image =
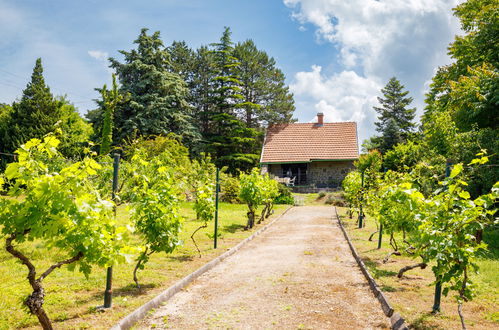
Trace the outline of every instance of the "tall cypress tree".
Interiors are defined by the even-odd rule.
[[[129,138],[134,138],[138,136],[159,135],[174,133],[182,137],[185,144],[192,145],[199,137],[198,133],[192,123],[189,106],[187,102],[188,89],[182,78],[176,73],[172,72],[170,56],[160,37],[160,33],[156,32],[151,35],[146,34],[148,30],[144,28],[135,42],[137,48],[130,51],[119,51],[125,58],[123,64],[114,58],[110,58],[110,67],[114,68],[121,84],[120,93],[129,94],[129,101],[117,107],[114,124],[116,128],[115,142],[120,143]]]
[[[126,98],[121,94],[119,93],[118,86],[116,81],[116,77],[113,73],[112,78],[112,88],[109,92],[105,84],[101,90],[102,104],[104,112],[99,154],[104,155],[110,152],[113,139],[113,130],[114,114],[116,107]]]
[[[377,123],[375,123],[377,131],[381,133],[380,141],[381,147],[381,152],[385,152],[394,145],[401,142],[406,141],[415,128],[414,119],[416,108],[408,108],[409,104],[413,101],[413,97],[407,97],[409,91],[404,91],[404,87],[397,78],[392,77],[384,88],[382,88],[383,97],[377,97],[381,107],[374,107],[375,111],[379,114]],[[398,134],[394,134],[393,129],[398,129]]]
[[[61,104],[52,95],[49,88],[46,84],[43,75],[43,70],[41,58],[38,58],[32,73],[31,80],[24,91],[21,100],[13,103],[9,124],[4,137],[4,146],[6,150],[11,152],[30,139],[35,138],[40,138],[49,133],[55,131],[55,125],[62,119]]]

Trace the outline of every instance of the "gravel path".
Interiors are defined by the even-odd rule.
[[[205,329],[362,329],[389,328],[389,322],[382,312],[378,302],[369,290],[368,285],[359,269],[335,220],[332,222],[333,209],[329,207],[315,206],[294,207],[264,233],[250,242],[238,252],[210,271],[204,274],[185,290],[177,294],[163,306],[157,309],[136,328]]]

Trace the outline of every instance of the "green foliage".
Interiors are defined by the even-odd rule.
[[[247,127],[254,128],[260,128],[264,125],[270,125],[280,123],[288,123],[292,121],[292,115],[295,108],[293,99],[293,95],[289,92],[289,88],[285,84],[285,77],[281,70],[276,67],[276,61],[264,51],[258,49],[253,41],[250,39],[243,42],[237,43],[234,48],[234,57],[238,59],[239,64],[236,68],[236,72],[240,78],[240,84],[242,99],[239,104],[241,120],[245,122]]]
[[[12,106],[12,110],[7,130],[2,138],[4,147],[4,151],[12,152],[16,150],[20,145],[33,138],[41,138],[47,134],[54,131],[57,123],[62,119],[62,113],[60,103],[54,98],[44,80],[42,63],[40,58],[38,58],[32,73],[31,80],[28,84],[19,102],[14,102]]]
[[[103,111],[104,112],[99,154],[101,155],[105,155],[109,153],[111,149],[111,145],[113,141],[113,131],[114,113],[117,106],[124,101],[125,97],[119,93],[118,86],[116,81],[116,77],[113,73],[112,78],[112,89],[108,92],[106,84],[100,91],[102,99]]]
[[[110,57],[111,67],[115,69],[121,85],[120,93],[129,95],[129,100],[123,104],[117,105],[114,120],[115,131],[113,135],[116,144],[121,144],[127,139],[134,139],[141,136],[175,134],[179,135],[188,146],[199,139],[198,133],[192,124],[187,101],[188,90],[185,83],[179,75],[172,72],[169,54],[160,38],[160,33],[156,32],[151,35],[147,35],[147,29],[142,29],[136,42],[137,48],[130,51],[119,51],[124,57],[124,63]]]
[[[263,180],[261,181],[260,192],[262,200],[262,204],[264,205],[264,209],[262,210],[261,217],[259,221],[260,222],[271,215],[275,201],[280,195],[279,186],[280,184],[275,180],[269,177],[268,172],[263,176]]]
[[[381,107],[373,107],[379,115],[378,120],[375,124],[377,132],[381,132],[379,148],[384,153],[389,150],[395,145],[406,140],[410,135],[415,127],[413,121],[415,114],[415,108],[407,108],[414,98],[410,97],[406,97],[409,91],[404,91],[404,86],[393,76],[382,90],[383,97],[377,97]]]
[[[368,171],[371,172],[376,172],[381,170],[382,162],[382,158],[380,153],[376,150],[373,150],[369,152],[369,153],[361,155],[358,160],[354,164],[360,172]]]
[[[248,208],[248,221],[247,228],[252,228],[254,224],[255,213],[258,206],[262,204],[263,200],[262,196],[261,189],[263,178],[260,174],[258,168],[254,168],[249,174],[241,173],[239,178],[240,182],[240,189],[239,196],[240,200],[247,204]]]
[[[91,271],[92,265],[109,266],[125,260],[125,255],[131,251],[125,246],[122,239],[127,232],[126,227],[116,227],[113,217],[113,203],[103,199],[91,183],[90,177],[96,175],[102,166],[88,156],[79,162],[67,163],[56,149],[61,142],[53,136],[49,135],[42,140],[32,139],[17,149],[18,161],[9,164],[5,172],[5,177],[11,184],[8,191],[9,196],[14,198],[0,199],[0,221],[2,235],[6,240],[7,251],[22,262],[29,270],[28,279],[34,292],[23,302],[39,319],[43,327],[50,326],[50,321],[42,306],[45,293],[41,285],[43,279],[58,267],[67,264],[71,270],[77,266],[87,277]],[[24,242],[38,240],[51,250],[61,251],[69,257],[53,265],[37,277],[37,270],[30,260],[30,254],[21,251]]]
[[[496,164],[498,160],[499,145],[494,142],[497,138],[499,100],[498,96],[498,89],[499,47],[496,41],[499,35],[498,8],[496,0],[468,0],[455,8],[454,13],[460,20],[464,35],[456,36],[454,42],[449,45],[449,53],[455,62],[451,64],[440,68],[432,80],[429,91],[426,96],[427,107],[422,118],[425,142],[430,148],[446,158],[451,158],[453,162],[468,163],[480,149],[487,148],[493,156],[492,163]],[[477,196],[488,191],[499,178],[499,172],[487,167],[482,167],[474,170],[473,179],[470,184],[473,188],[470,192],[473,196]]]
[[[61,142],[58,149],[65,158],[78,159],[83,157],[89,145],[90,138],[93,133],[92,126],[85,121],[80,115],[77,109],[69,101],[62,97],[57,99],[60,103],[61,118],[60,121],[56,126],[60,129],[58,136]]]
[[[129,168],[133,183],[130,187],[130,206],[132,210],[131,217],[137,234],[141,236],[143,244],[143,251],[137,260],[137,265],[134,272],[134,279],[138,286],[136,275],[137,269],[143,269],[145,264],[149,259],[150,254],[160,252],[171,253],[180,244],[179,233],[183,219],[179,212],[179,202],[180,192],[174,174],[174,169],[164,162],[168,155],[160,154],[150,158],[139,150],[131,157]]]
[[[215,173],[216,169],[209,156],[203,154],[201,159],[191,161],[191,167],[190,186],[192,187],[194,198],[194,209],[196,213],[196,218],[203,221],[206,224],[213,219],[215,208],[215,203],[214,199],[216,182],[215,181]]]
[[[294,198],[292,192],[290,188],[281,183],[280,182],[278,186],[279,192],[279,193],[274,202],[276,204],[281,204],[294,205]]]
[[[411,169],[420,161],[423,155],[421,146],[409,140],[405,143],[396,145],[384,155],[383,163],[384,169],[391,170],[401,172],[409,171]]]
[[[358,171],[352,171],[347,174],[342,183],[342,186],[345,193],[345,198],[351,211],[354,209],[358,209],[360,205],[361,196],[362,192],[361,177],[361,173]]]
[[[487,226],[499,223],[494,217],[495,206],[499,197],[499,182],[494,183],[492,191],[473,199],[466,189],[468,185],[462,163],[453,166],[449,177],[438,183],[439,187],[431,194],[426,194],[418,183],[418,173],[403,174],[390,171],[386,173],[383,179],[378,178],[377,183],[367,191],[367,209],[383,226],[383,230],[391,235],[391,242],[397,250],[397,244],[393,240],[393,233],[403,232],[404,242],[408,244],[415,256],[421,257],[424,264],[433,263],[432,269],[436,279],[444,285],[443,293],[447,294],[450,290],[455,291],[459,305],[473,298],[472,282],[470,278],[471,272],[477,271],[476,259],[486,248],[486,244],[477,238],[476,234]],[[474,167],[486,164],[489,158],[482,152],[468,164]]]
[[[222,202],[233,203],[233,204],[237,203],[241,203],[241,200],[239,198],[240,184],[238,178],[232,176],[221,171],[220,188],[220,199]]]

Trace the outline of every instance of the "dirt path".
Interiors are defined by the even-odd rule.
[[[330,220],[334,210],[330,207],[295,207],[261,235],[249,243],[237,253],[198,279],[187,289],[179,293],[140,324],[136,328],[205,329],[362,329],[389,328],[389,323],[356,264],[338,225]]]

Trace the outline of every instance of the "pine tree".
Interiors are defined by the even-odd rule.
[[[252,39],[236,44],[234,51],[234,55],[238,60],[240,64],[236,67],[236,71],[239,77],[240,75],[242,100],[240,103],[240,118],[245,121],[248,127],[260,129],[266,126],[277,123],[287,123],[291,122],[294,109],[294,103],[293,96],[290,92],[284,81],[285,77],[281,70],[277,68],[275,60],[264,51],[258,49]]]
[[[392,149],[396,145],[402,141],[401,136],[401,132],[400,128],[394,118],[389,118],[383,132],[383,137],[381,143],[380,148],[383,153]]]
[[[214,77],[212,81],[212,89],[211,96],[214,107],[213,112],[214,115],[225,113],[226,114],[235,115],[235,110],[243,97],[241,94],[241,82],[236,70],[239,63],[237,58],[232,55],[234,51],[230,28],[226,27],[219,42],[211,44],[212,48],[213,58]]]
[[[377,123],[375,123],[377,131],[381,133],[380,141],[381,149],[383,153],[390,149],[385,148],[407,140],[407,139],[413,131],[415,127],[413,120],[415,115],[416,108],[407,108],[414,98],[405,96],[410,92],[404,91],[404,87],[397,78],[392,77],[384,88],[382,88],[383,97],[377,97],[381,107],[374,107],[375,111],[379,114]],[[398,134],[394,134],[393,130],[398,128]]]
[[[114,122],[116,128],[115,143],[121,143],[127,139],[152,135],[165,135],[169,133],[174,133],[182,137],[185,145],[192,145],[199,137],[198,133],[192,123],[189,106],[187,102],[188,89],[182,78],[172,71],[169,52],[165,48],[158,32],[149,35],[144,27],[135,43],[137,48],[130,51],[119,51],[125,56],[124,63],[110,57],[111,67],[115,69],[121,85],[120,92],[124,94],[130,94],[129,101],[117,107]]]
[[[8,152],[14,152],[20,145],[33,138],[40,138],[49,133],[55,131],[56,125],[62,118],[61,105],[52,95],[49,88],[46,84],[43,75],[43,70],[41,58],[38,58],[32,73],[31,80],[24,91],[20,101],[13,103],[10,121],[4,137],[4,146]]]

